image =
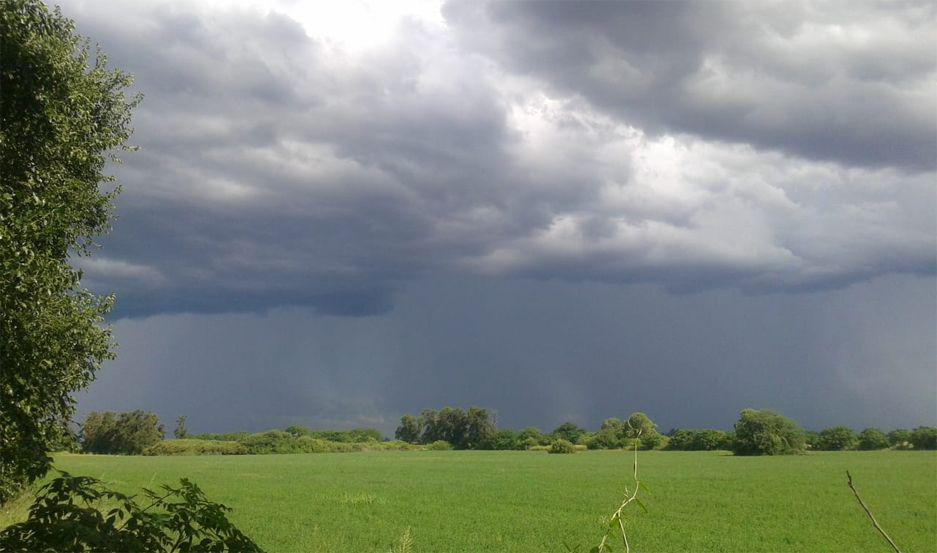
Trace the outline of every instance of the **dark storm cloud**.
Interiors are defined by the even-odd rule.
[[[392,292],[414,278],[479,274],[618,283],[651,282],[682,292],[730,286],[756,292],[837,287],[891,273],[933,274],[937,266],[934,188],[932,122],[933,54],[910,47],[929,37],[933,9],[908,7],[876,20],[870,8],[843,14],[841,41],[829,43],[835,13],[808,7],[775,11],[724,4],[460,4],[445,11],[451,30],[405,19],[381,48],[353,54],[306,32],[298,21],[272,11],[179,4],[89,4],[66,7],[81,31],[102,44],[114,65],[134,74],[146,98],[136,115],[134,142],[142,147],[115,170],[124,187],[114,231],[97,257],[80,261],[92,289],[118,293],[117,317],[183,312],[259,311],[296,304],[334,315],[376,315],[392,308]]]
[[[898,166],[913,170],[932,170],[937,162],[937,103],[937,9],[933,1],[894,3],[850,2],[489,2],[450,2],[444,11],[448,22],[460,35],[463,43],[496,59],[510,71],[540,77],[561,93],[580,95],[597,106],[654,132],[674,131],[780,149],[801,157],[858,165]]]

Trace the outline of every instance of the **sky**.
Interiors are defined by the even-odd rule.
[[[118,296],[111,319],[120,352],[78,396],[79,416],[93,410],[151,409],[168,423],[186,414],[191,432],[254,431],[300,424],[315,428],[376,427],[391,435],[400,415],[436,406],[487,407],[502,426],[551,428],[566,420],[594,428],[605,418],[643,410],[662,427],[730,427],[743,407],[778,409],[810,429],[839,424],[893,428],[937,423],[937,9],[933,2],[489,2],[109,1],[65,0],[61,8],[116,66],[136,77],[134,88],[145,96],[134,117],[136,151],[110,169],[122,185],[113,230],[94,257],[77,259],[89,289]]]

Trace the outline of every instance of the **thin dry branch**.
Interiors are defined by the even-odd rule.
[[[872,513],[861,498],[853,483],[852,477],[848,470],[846,472],[848,485],[854,494],[858,502],[870,519],[873,525],[876,529],[892,547],[896,553],[901,553],[900,549],[879,524]]]

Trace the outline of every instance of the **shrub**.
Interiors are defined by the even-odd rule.
[[[910,435],[910,441],[913,445],[915,449],[930,450],[937,449],[937,428],[921,426],[913,430]]]
[[[138,410],[131,412],[121,413],[105,412],[101,413],[93,412],[88,415],[81,431],[83,450],[88,452],[110,454],[140,454],[147,448],[160,442],[164,433],[163,428],[155,414]]]
[[[830,451],[838,451],[852,449],[857,445],[858,439],[854,431],[848,427],[840,426],[825,429],[819,433],[818,449]]]
[[[575,453],[577,450],[575,445],[569,441],[564,439],[558,439],[551,443],[547,451],[551,454],[568,454]]]
[[[606,420],[606,427],[590,437],[586,443],[588,449],[618,449],[623,447],[624,441],[621,435],[621,429],[609,427]]]
[[[772,411],[761,411],[750,409],[746,409],[741,412],[739,421],[735,425],[735,438],[733,448],[736,455],[772,455],[798,453],[804,451],[805,441],[803,431],[792,421]]]
[[[178,439],[170,441],[163,441],[144,450],[143,454],[150,456],[195,455],[243,455],[249,453],[248,448],[241,443],[229,441],[219,441],[195,439]]]
[[[231,510],[224,505],[208,501],[197,485],[183,478],[178,489],[164,485],[160,493],[144,489],[149,505],[142,507],[131,497],[106,489],[98,480],[88,477],[76,477],[63,473],[41,489],[26,521],[0,530],[0,551],[219,551],[262,552],[257,545],[228,521],[226,513]],[[117,503],[115,507],[105,513],[103,503]]]
[[[641,449],[654,449],[662,446],[668,440],[655,431],[645,435],[642,435],[639,439],[641,443]]]
[[[453,450],[453,446],[448,442],[444,440],[436,440],[427,446],[427,450],[436,451]]]
[[[866,428],[859,434],[858,443],[858,448],[862,450],[875,450],[884,449],[889,447],[889,443],[886,437],[882,432],[875,428]]]

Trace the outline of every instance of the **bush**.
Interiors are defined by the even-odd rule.
[[[698,451],[729,450],[732,446],[731,441],[727,433],[719,430],[685,430],[681,429],[674,432],[667,446],[668,450]]]
[[[427,446],[427,450],[436,451],[453,450],[453,446],[448,442],[444,440],[436,440]]]
[[[736,455],[772,455],[800,453],[804,450],[805,440],[803,431],[792,421],[772,411],[761,411],[750,409],[744,409],[740,414],[740,419],[735,425],[735,437],[733,449]]]
[[[163,428],[155,414],[138,410],[131,412],[122,413],[106,412],[92,412],[87,417],[81,431],[82,443],[82,449],[87,452],[109,454],[140,454],[147,448],[156,444],[162,440],[164,432]]]
[[[575,445],[569,441],[564,439],[558,439],[551,443],[551,444],[547,450],[548,453],[553,454],[570,454],[574,453],[578,450]]]
[[[262,552],[258,546],[229,522],[226,515],[230,509],[221,504],[210,502],[195,484],[183,478],[178,488],[163,485],[160,493],[143,489],[149,505],[142,507],[131,497],[106,489],[98,480],[88,477],[75,477],[63,472],[61,477],[55,479],[41,489],[26,521],[0,530],[0,551],[213,551]],[[112,504],[118,505],[105,512]]]
[[[829,451],[836,451],[847,450],[855,448],[858,442],[858,438],[853,430],[847,427],[841,426],[837,426],[825,429],[819,433],[818,445],[818,449]]]
[[[937,428],[921,426],[913,430],[910,435],[910,441],[915,449],[928,450],[932,450],[937,449]]]
[[[239,442],[192,439],[178,439],[169,441],[163,441],[144,450],[143,454],[150,456],[197,455],[243,455],[249,453],[248,448]]]
[[[861,450],[875,450],[884,449],[889,447],[889,443],[885,435],[877,429],[873,428],[866,428],[859,434],[858,443],[858,448]]]

